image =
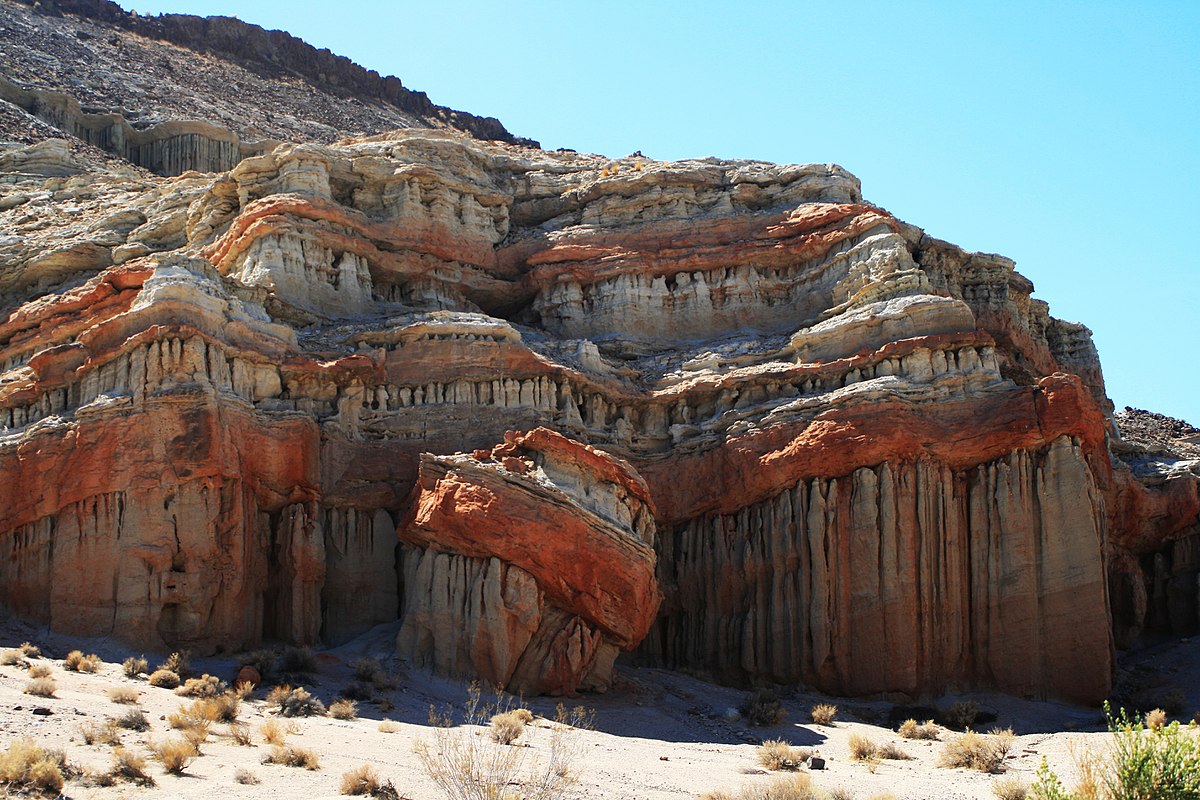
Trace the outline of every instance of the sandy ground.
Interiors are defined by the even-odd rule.
[[[1107,746],[1099,710],[988,695],[970,695],[1003,726],[1012,726],[1019,735],[1000,776],[935,766],[944,741],[957,735],[945,730],[938,742],[907,741],[897,736],[887,720],[892,707],[884,702],[849,701],[799,693],[785,697],[786,721],[772,728],[751,727],[731,713],[747,693],[661,670],[622,666],[618,685],[611,693],[573,699],[595,710],[593,729],[576,731],[578,780],[567,797],[672,800],[695,797],[710,790],[773,780],[757,763],[755,746],[765,738],[783,738],[798,746],[815,748],[827,761],[826,769],[810,773],[817,788],[844,788],[862,800],[888,791],[898,798],[991,798],[996,780],[1015,775],[1031,781],[1043,755],[1070,786],[1074,780],[1073,751]],[[404,796],[421,800],[444,797],[424,771],[414,751],[415,742],[435,742],[428,708],[462,707],[466,684],[393,669],[398,688],[381,694],[395,706],[384,712],[374,703],[359,703],[359,719],[343,721],[322,717],[297,718],[289,742],[319,753],[321,768],[315,771],[259,763],[271,747],[262,742],[257,726],[274,716],[259,692],[242,706],[240,717],[255,732],[252,746],[238,746],[220,724],[184,775],[172,776],[151,760],[148,770],[158,782],[154,789],[125,784],[102,788],[68,782],[64,794],[76,798],[229,798],[338,797],[342,773],[367,762]],[[124,677],[120,663],[131,651],[105,640],[70,639],[9,621],[0,624],[0,649],[29,639],[43,647],[58,685],[55,699],[38,698],[22,693],[29,679],[24,665],[0,666],[0,746],[22,736],[65,751],[71,763],[103,770],[111,763],[110,747],[85,744],[79,726],[122,715],[132,706],[112,704],[105,693],[113,686],[133,686],[153,727],[146,733],[121,732],[125,747],[147,755],[147,740],[161,740],[171,733],[165,717],[188,701],[169,690]],[[362,656],[377,657],[387,666],[395,631],[384,626],[342,648],[318,652],[319,671],[303,684],[328,703],[353,679],[351,664]],[[1200,707],[1199,640],[1146,651],[1126,663],[1123,676],[1165,675],[1189,693],[1187,709]],[[891,740],[915,758],[909,761],[884,761],[873,768],[849,759],[848,738],[857,731],[880,743]],[[521,739],[529,762],[545,757],[551,736],[547,721],[539,718]],[[98,653],[106,662],[95,675],[63,670],[61,658],[72,648]],[[234,659],[197,659],[192,668],[230,680],[237,671]],[[838,720],[829,728],[809,723],[808,709],[818,701],[838,704]],[[538,714],[553,716],[555,699],[533,698],[527,705]],[[258,785],[241,785],[233,779],[238,768],[250,769],[261,781]],[[381,719],[395,720],[399,729],[391,734],[378,730]],[[457,727],[454,734],[470,735],[484,730]],[[162,659],[148,653],[152,666]]]

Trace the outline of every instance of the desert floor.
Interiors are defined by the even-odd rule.
[[[1069,787],[1074,784],[1076,754],[1108,745],[1101,710],[982,694],[940,698],[936,705],[943,708],[958,699],[973,699],[996,719],[977,728],[1012,727],[1018,736],[1000,775],[936,767],[940,750],[958,734],[944,729],[938,742],[900,739],[888,719],[894,708],[885,701],[849,700],[802,693],[782,695],[788,717],[775,727],[751,727],[734,712],[748,693],[661,670],[620,665],[618,684],[609,693],[569,699],[594,710],[593,729],[568,732],[566,740],[577,749],[572,765],[577,780],[565,797],[682,800],[715,789],[738,790],[745,785],[774,779],[756,760],[756,744],[777,737],[815,750],[826,760],[826,769],[810,773],[816,788],[842,788],[861,800],[889,792],[896,798],[992,798],[995,782],[1014,775],[1030,783],[1044,755]],[[318,672],[304,678],[303,685],[328,703],[353,679],[353,661],[366,656],[379,658],[393,674],[397,688],[378,693],[393,705],[385,712],[374,702],[359,702],[358,719],[296,718],[286,741],[319,754],[320,770],[260,763],[271,747],[263,742],[258,727],[276,714],[263,700],[267,685],[241,706],[240,720],[250,726],[254,743],[239,747],[220,723],[183,775],[170,775],[151,759],[147,768],[158,784],[150,789],[125,782],[103,788],[69,780],[63,794],[76,798],[337,797],[343,773],[368,763],[404,797],[422,800],[445,797],[426,773],[413,748],[420,741],[436,744],[437,729],[429,723],[429,708],[463,707],[466,684],[399,668],[389,661],[395,630],[383,626],[342,647],[317,652]],[[72,639],[9,620],[0,622],[0,648],[14,647],[27,639],[42,647],[45,656],[30,663],[48,663],[58,686],[54,699],[24,694],[29,677],[25,665],[0,666],[0,747],[22,736],[66,752],[69,763],[101,771],[111,766],[111,746],[85,744],[80,725],[101,723],[134,707],[110,702],[106,690],[116,686],[134,687],[152,726],[145,734],[121,730],[124,747],[148,756],[147,743],[172,736],[166,717],[190,700],[124,675],[119,662],[135,652],[108,640]],[[1184,695],[1187,720],[1200,703],[1200,638],[1142,650],[1124,657],[1119,682]],[[890,740],[914,758],[868,765],[851,760],[847,740],[857,732],[881,744]],[[521,738],[526,767],[547,757],[552,725],[540,716]],[[101,655],[105,663],[93,675],[64,670],[61,658],[76,648]],[[192,659],[193,670],[232,680],[237,671],[236,659]],[[808,711],[816,703],[835,703],[840,711],[832,727],[810,723]],[[458,726],[449,732],[495,748],[485,729]],[[531,698],[526,705],[537,714],[553,717],[557,699]],[[234,780],[239,768],[251,771],[261,782],[247,786]],[[384,719],[396,722],[394,733],[378,729]],[[147,653],[153,669],[163,655]]]

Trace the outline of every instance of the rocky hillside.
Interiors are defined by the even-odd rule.
[[[161,177],[118,161],[91,158],[60,140],[10,144],[0,157],[0,445],[0,599],[10,610],[58,630],[210,652],[274,641],[338,644],[380,623],[398,623],[397,653],[414,665],[539,693],[606,689],[618,654],[735,683],[781,682],[852,695],[927,696],[954,685],[1093,702],[1110,693],[1115,643],[1131,642],[1148,626],[1183,632],[1196,628],[1197,479],[1191,468],[1137,474],[1112,455],[1117,435],[1089,330],[1054,318],[1007,258],[961,251],[863,200],[858,179],[836,165],[789,166],[711,159],[669,163],[544,150],[417,126],[335,141],[331,133],[242,154],[231,168]],[[122,28],[22,11],[52,36],[82,28],[133,36]],[[258,76],[286,98],[289,80]]]
[[[283,32],[268,31],[232,18],[179,15],[142,16],[127,12],[108,0],[0,0],[0,131],[6,139],[29,143],[58,135],[90,144],[161,174],[176,175],[188,169],[226,170],[246,156],[268,150],[279,142],[330,142],[348,135],[366,135],[399,128],[457,129],[480,138],[537,145],[513,136],[497,121],[434,105],[423,92],[407,90],[396,77],[382,77],[326,50],[319,50]]]

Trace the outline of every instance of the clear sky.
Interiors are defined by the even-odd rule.
[[[861,178],[865,197],[935,236],[975,250],[1011,256],[1055,316],[1085,323],[1094,331],[1113,402],[1180,416],[1200,426],[1200,91],[1200,1],[1118,2],[748,2],[429,2],[250,0],[121,0],[122,6],[145,13],[223,14],[292,33],[423,91],[437,104],[499,118],[512,132],[556,146],[619,157],[637,150],[659,160],[711,155],[790,163],[835,162]]]

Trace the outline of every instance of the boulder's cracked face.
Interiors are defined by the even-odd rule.
[[[104,168],[52,179],[22,172],[17,150],[0,191],[0,294],[0,535],[10,556],[0,564],[0,599],[17,611],[65,630],[205,649],[251,646],[263,638],[339,643],[379,623],[400,619],[398,651],[413,662],[534,692],[607,687],[617,652],[735,680],[803,681],[832,691],[921,695],[955,684],[1093,699],[1107,695],[1112,663],[1107,550],[1144,490],[1111,464],[1103,378],[1086,328],[1054,319],[1007,259],[961,252],[863,201],[857,179],[834,165],[784,166],[712,160],[671,163],[547,152],[430,131],[408,131],[330,145],[281,146],[219,174],[164,179]]]

